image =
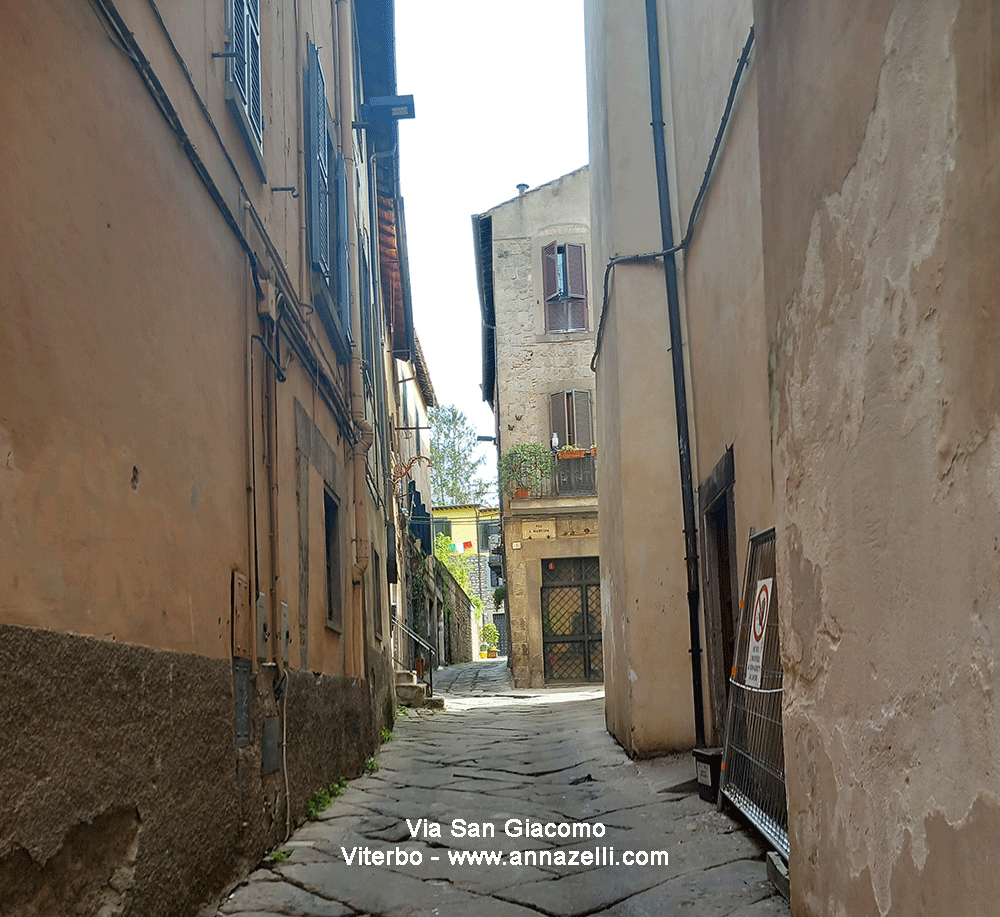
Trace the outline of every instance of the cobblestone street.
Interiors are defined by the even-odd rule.
[[[393,740],[382,747],[378,771],[353,781],[316,822],[304,824],[280,850],[290,852],[288,859],[257,870],[217,911],[223,915],[413,915],[498,917],[685,914],[711,917],[785,917],[789,909],[767,881],[763,846],[742,826],[698,797],[689,753],[649,762],[631,762],[604,729],[603,691],[598,687],[512,692],[503,660],[460,665],[436,673],[436,692],[446,698],[445,711],[408,712],[399,717]],[[532,825],[585,823],[594,834],[589,838],[529,837]],[[669,862],[658,865],[624,865],[623,859],[666,850]],[[498,855],[499,863],[456,861],[481,852]]]

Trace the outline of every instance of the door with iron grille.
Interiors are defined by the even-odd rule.
[[[545,681],[603,681],[603,659],[601,635],[600,569],[598,557],[543,559],[542,570],[541,603]]]

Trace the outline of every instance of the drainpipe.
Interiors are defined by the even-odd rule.
[[[351,319],[355,334],[350,363],[351,413],[355,429],[355,440],[353,449],[355,532],[355,561],[352,568],[353,612],[349,634],[349,654],[353,670],[350,674],[360,678],[365,672],[362,641],[363,613],[363,581],[369,562],[369,539],[367,505],[366,456],[374,438],[373,428],[365,417],[360,344],[358,337],[361,327],[357,241],[354,231],[357,225],[352,113],[354,96],[352,6],[349,0],[336,0],[338,52],[337,56],[338,88],[340,93],[339,122],[341,148],[345,161],[348,192],[347,196],[350,258]]]
[[[646,11],[652,127],[662,245],[666,253],[664,259],[679,456],[685,539],[694,712],[697,747],[705,744],[699,612],[699,584],[696,521],[694,505],[686,388],[675,255],[671,211],[665,147],[657,8],[656,0],[645,0]]]

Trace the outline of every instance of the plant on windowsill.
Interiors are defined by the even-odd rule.
[[[501,456],[499,464],[499,473],[500,485],[508,496],[515,498],[523,498],[531,495],[532,491],[539,491],[549,482],[553,466],[553,454],[550,448],[538,443],[523,443],[514,446],[504,452]]]
[[[559,459],[577,459],[582,458],[586,455],[587,451],[584,447],[576,445],[566,445],[559,448],[557,455]]]

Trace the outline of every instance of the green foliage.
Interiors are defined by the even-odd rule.
[[[429,409],[431,432],[430,454],[432,487],[435,505],[455,505],[481,502],[489,486],[477,478],[486,462],[486,457],[476,458],[477,432],[464,414],[453,405],[446,405]]]
[[[500,605],[507,600],[507,586],[502,584],[495,588],[492,595],[495,609],[499,609]]]
[[[341,777],[328,787],[322,788],[315,792],[307,804],[307,818],[313,821],[318,820],[322,812],[332,803],[333,799],[339,796],[347,786],[346,778]]]
[[[459,585],[468,594],[472,593],[469,574],[464,556],[451,550],[451,541],[448,535],[442,532],[436,536],[434,546],[435,557],[451,574]]]
[[[379,771],[379,765],[375,757],[370,757],[365,761],[364,766],[365,771],[369,773],[373,773]]]
[[[474,593],[470,578],[466,557],[451,550],[452,543],[447,535],[440,532],[436,537],[434,547],[435,558],[441,565],[449,571],[462,590],[468,597],[478,619],[482,619],[483,606],[480,597]],[[446,619],[450,620],[452,609],[446,593],[445,604]]]
[[[492,623],[488,623],[482,627],[482,639],[490,649],[497,650],[499,643],[499,632],[497,627]]]
[[[514,446],[504,452],[500,459],[499,473],[500,485],[508,496],[513,496],[516,490],[521,489],[536,491],[549,481],[553,467],[553,453],[549,447],[538,443],[523,443]]]
[[[264,858],[268,863],[281,862],[288,859],[292,854],[292,850],[279,850],[275,849],[267,853]]]
[[[381,742],[385,743],[393,740],[393,731],[387,727],[383,727],[381,731]]]

